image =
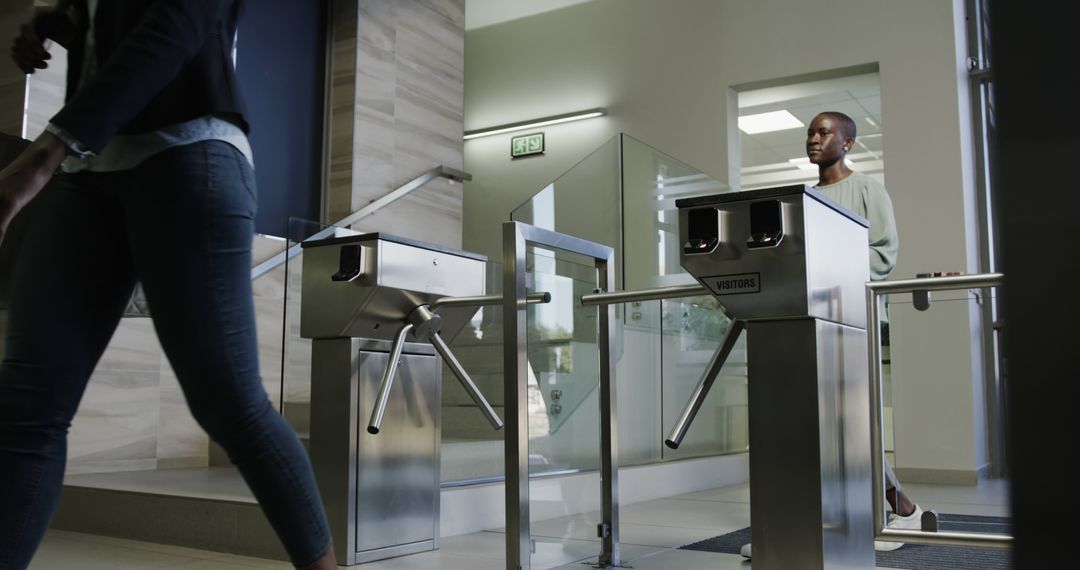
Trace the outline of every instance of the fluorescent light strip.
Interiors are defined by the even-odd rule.
[[[602,116],[607,114],[606,108],[596,108],[592,109],[520,122],[469,131],[464,134],[464,141],[480,137],[494,135],[514,131],[534,128]]]

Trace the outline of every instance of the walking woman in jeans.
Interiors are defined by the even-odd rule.
[[[248,129],[230,55],[243,0],[63,0],[24,26],[11,51],[16,64],[27,74],[47,66],[46,38],[68,48],[67,102],[42,135],[0,173],[0,240],[15,214],[33,198],[36,206],[16,247],[20,249],[11,279],[5,358],[0,365],[0,570],[26,568],[44,535],[57,503],[65,469],[67,431],[92,372],[116,327],[137,280],[142,283],[159,338],[196,420],[228,453],[253,492],[297,568],[335,568],[328,525],[309,462],[296,435],[273,408],[260,380],[250,270],[256,198]]]

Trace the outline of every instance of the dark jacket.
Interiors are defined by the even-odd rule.
[[[247,132],[248,127],[232,61],[233,42],[244,0],[99,0],[94,19],[94,49],[98,70],[80,87],[88,19],[86,0],[60,1],[56,10],[75,9],[75,30],[69,46],[68,88],[65,107],[50,120],[95,152],[100,152],[114,135],[144,133],[206,115],[215,115],[235,123]]]

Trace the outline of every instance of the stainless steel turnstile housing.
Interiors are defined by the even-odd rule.
[[[427,306],[440,298],[484,295],[486,257],[379,233],[327,239],[304,243],[301,312],[301,337],[312,339],[310,457],[330,523],[339,563],[350,565],[438,548],[439,538],[441,363],[435,347],[425,342],[401,342],[423,326],[405,328],[408,318],[420,307],[430,328],[421,339],[436,337],[436,345],[450,340],[475,313],[476,307],[445,307],[433,321]],[[373,420],[381,395],[380,380],[388,370],[391,383],[379,427]],[[400,346],[396,375],[390,361],[396,337]]]
[[[747,338],[751,496],[752,563],[755,570],[832,569],[874,569],[866,332],[865,283],[869,280],[867,222],[810,188],[802,185],[678,200],[683,267],[716,296],[734,318],[746,322]]]

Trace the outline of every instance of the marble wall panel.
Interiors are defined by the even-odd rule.
[[[379,1],[368,1],[359,3],[354,120],[353,163],[353,183],[350,193],[350,210],[333,219],[338,219],[391,191],[394,173],[395,119],[397,6],[395,2]]]
[[[157,468],[198,467],[208,465],[208,454],[209,438],[197,423],[190,412],[177,378],[163,355],[160,359],[159,388],[159,422],[156,446]]]
[[[21,135],[23,119],[23,107],[25,96],[26,76],[13,63],[5,50],[0,60],[0,132],[15,135]],[[32,12],[33,4],[30,0],[5,0],[0,6],[0,45],[5,47],[10,46],[21,23],[27,20]]]
[[[330,117],[327,138],[328,179],[324,205],[327,221],[337,220],[352,211],[352,193],[354,152],[353,147],[356,84],[358,0],[334,0],[332,7],[331,28],[330,88],[328,95]]]
[[[72,423],[69,439],[67,473],[78,473],[128,470],[135,466],[151,467],[156,465],[157,441],[159,418],[158,396],[159,373],[140,370],[97,369],[89,382],[78,412]]]
[[[158,391],[161,351],[149,319],[138,318],[121,320],[89,383],[73,422],[68,445],[68,473],[116,471],[140,468],[152,468],[156,463],[156,444],[159,420]]]
[[[127,318],[121,320],[106,350],[97,364],[97,370],[129,370],[157,374],[160,370],[162,351],[154,330],[152,321],[148,318]]]
[[[356,37],[344,33],[334,38],[336,54],[352,45],[355,49],[355,61],[335,60],[333,70],[335,78],[348,74],[343,66],[353,62],[355,70],[353,121],[344,125],[344,118],[335,113],[331,122],[331,146],[341,145],[331,152],[332,181],[328,191],[329,219],[339,219],[440,164],[461,169],[463,162],[464,20],[463,0],[426,1],[362,0],[356,5]],[[359,231],[382,231],[449,246],[461,245],[461,187],[439,179],[353,226]],[[340,160],[347,140],[342,134],[352,129],[352,181],[347,186],[335,160]],[[332,101],[342,100],[348,86],[335,80]]]
[[[282,368],[282,332],[284,307],[281,299],[271,299],[255,297],[257,331],[259,352],[259,367],[263,386],[275,407],[280,407]]]

